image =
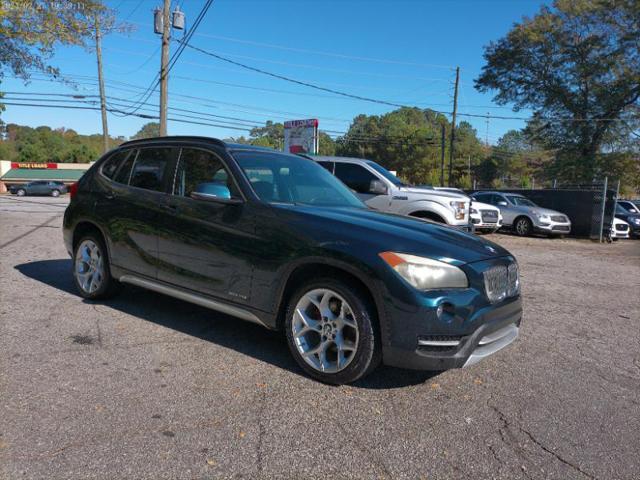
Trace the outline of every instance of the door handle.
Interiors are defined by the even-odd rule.
[[[105,194],[105,198],[108,200],[112,200],[115,199],[115,194],[111,192]]]

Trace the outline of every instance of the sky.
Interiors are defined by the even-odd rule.
[[[503,37],[517,21],[536,13],[543,2],[531,0],[416,0],[412,1],[382,0],[261,0],[215,0],[191,40],[192,45],[258,69],[354,95],[445,112],[451,116],[456,66],[460,66],[458,120],[471,122],[481,139],[493,144],[508,130],[525,126],[522,120],[465,117],[465,114],[526,117],[530,111],[513,112],[510,107],[494,104],[491,93],[481,94],[472,86],[484,63],[484,46]],[[248,129],[272,121],[318,118],[320,128],[334,133],[346,132],[353,117],[359,114],[382,114],[395,109],[391,106],[342,97],[251,71],[187,48],[171,70],[169,82],[169,105],[171,118],[210,124],[202,125],[168,121],[169,135],[202,135],[224,138],[248,135]],[[152,84],[160,66],[160,36],[153,33],[153,10],[162,0],[110,0],[105,3],[117,10],[118,20],[130,22],[135,30],[128,34],[112,33],[103,40],[103,56],[106,91],[111,107],[131,112],[128,102],[135,100]],[[70,82],[53,81],[37,73],[27,85],[7,74],[1,84],[4,92],[98,95],[96,52],[76,47],[60,47],[51,61]],[[83,135],[102,132],[100,111],[8,106],[2,117],[6,123],[70,128]],[[131,137],[149,120],[110,112],[108,119],[110,135]],[[173,0],[186,14],[188,29],[199,13],[205,0]],[[159,93],[155,91],[137,113],[157,116]],[[175,39],[185,34],[174,30]]]

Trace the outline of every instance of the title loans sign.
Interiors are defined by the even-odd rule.
[[[23,163],[11,162],[11,169],[57,169],[58,167],[56,163]]]
[[[318,119],[308,119],[306,120],[296,120],[284,122],[284,151],[290,153],[305,153],[314,154],[318,153]]]

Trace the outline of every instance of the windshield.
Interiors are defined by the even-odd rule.
[[[254,190],[261,200],[271,203],[284,203],[303,204],[319,206],[367,208],[347,187],[329,172],[312,160],[277,152],[259,151],[236,151],[232,154],[250,182]]]
[[[616,203],[616,209],[615,213],[618,214],[623,214],[625,215],[631,213],[628,211],[619,204]]]
[[[537,207],[537,205],[530,200],[524,197],[519,196],[507,195],[507,197],[514,205],[519,206]]]
[[[392,183],[397,186],[405,186],[407,185],[400,180],[393,174],[380,165],[373,161],[368,160],[365,162]]]

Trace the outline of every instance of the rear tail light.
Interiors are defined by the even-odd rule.
[[[72,199],[73,200],[77,193],[78,189],[78,182],[74,182],[74,183],[70,185],[69,190],[70,199]]]

